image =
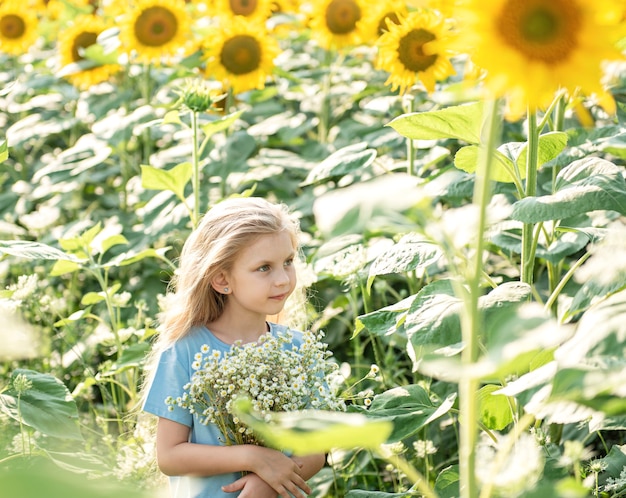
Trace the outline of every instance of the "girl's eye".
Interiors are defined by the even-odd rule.
[[[269,271],[270,267],[269,265],[264,265],[260,267],[259,266],[258,271],[265,272]]]
[[[289,258],[291,259],[286,260],[284,264],[284,266],[289,266],[293,265],[294,260],[292,259],[294,258]]]

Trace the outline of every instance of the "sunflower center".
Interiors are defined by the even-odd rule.
[[[136,37],[139,42],[145,46],[156,47],[161,46],[166,44],[174,38],[178,29],[178,22],[176,16],[169,9],[159,6],[154,6],[143,10],[136,20],[134,28]]]
[[[258,41],[253,36],[247,35],[238,35],[231,38],[224,43],[221,53],[221,63],[231,74],[240,75],[252,72],[259,68],[261,63],[261,47]]]
[[[582,20],[582,14],[579,8],[566,0],[558,0],[551,2],[547,2],[539,0],[508,0],[503,7],[497,22],[500,35],[512,47],[528,58],[546,63],[553,63],[562,61],[567,59],[577,44],[577,36]]]
[[[0,33],[4,38],[9,39],[18,39],[23,36],[26,30],[26,25],[24,21],[20,16],[13,14],[8,14],[0,18]]]
[[[409,70],[415,72],[425,71],[434,64],[437,58],[437,54],[431,55],[426,55],[423,50],[423,46],[436,38],[434,34],[421,28],[410,30],[405,36],[401,38],[398,47],[398,57],[401,63]]]
[[[72,60],[76,62],[83,60],[85,58],[80,54],[81,50],[86,48],[96,43],[98,34],[94,32],[82,32],[75,38],[72,47]]]
[[[361,18],[361,10],[358,5],[354,0],[333,0],[327,7],[325,16],[326,24],[330,32],[334,34],[339,35],[350,33],[356,29],[356,24]]]
[[[253,14],[257,8],[257,0],[231,0],[229,2],[232,13],[236,15],[249,16]]]

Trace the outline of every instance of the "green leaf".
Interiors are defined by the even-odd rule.
[[[520,173],[516,171],[515,164],[497,149],[494,154],[494,161],[490,176],[490,180],[506,183],[514,182],[516,178]],[[476,145],[468,145],[458,150],[454,158],[454,163],[455,167],[468,173],[475,173],[478,165],[479,147]]]
[[[460,480],[459,465],[453,465],[443,469],[436,478],[434,490],[439,498],[459,498],[459,484]]]
[[[77,271],[81,268],[80,264],[73,261],[63,260],[57,260],[54,264],[50,272],[50,276],[58,276],[63,275],[68,273],[72,273]]]
[[[121,234],[116,234],[109,237],[102,241],[101,246],[101,254],[105,253],[111,248],[118,245],[128,245],[128,240]]]
[[[292,452],[297,455],[306,455],[314,453],[326,453],[333,449],[351,449],[356,447],[374,449],[385,443],[392,430],[392,424],[384,420],[372,420],[362,414],[354,413],[319,411],[312,410],[293,412],[274,412],[269,414],[269,420],[265,420],[260,414],[254,412],[250,399],[240,398],[235,402],[234,411],[239,418],[263,438],[268,445]]]
[[[454,404],[456,393],[452,394],[439,405],[433,404],[428,393],[419,385],[408,385],[390,389],[374,397],[371,405],[364,413],[370,418],[378,420],[387,420],[393,424],[393,429],[388,438],[388,442],[395,442],[408,438],[433,421],[448,413]]]
[[[114,266],[127,266],[143,260],[143,259],[152,257],[167,261],[165,253],[171,249],[171,245],[163,248],[155,249],[151,248],[145,249],[139,252],[135,252],[131,251],[121,254],[108,263]]]
[[[372,312],[357,317],[355,330],[352,337],[354,338],[363,328],[367,328],[371,332],[376,335],[381,336],[399,332],[400,325],[406,317],[406,314],[410,308],[415,296],[409,296],[409,297],[391,305],[384,307]]]
[[[114,295],[121,287],[121,283],[117,282],[106,291],[94,292],[89,292],[85,294],[81,300],[81,305],[89,306],[101,302]]]
[[[473,144],[479,144],[483,120],[483,102],[469,104],[449,107],[439,110],[406,114],[398,117],[391,121],[388,125],[406,138],[425,140],[447,139],[449,138],[461,140]]]
[[[416,235],[405,235],[398,242],[378,256],[372,263],[369,270],[368,283],[368,288],[370,288],[375,276],[396,273],[402,273],[426,267],[435,262],[442,256],[442,251],[438,246],[428,241],[420,240]]]
[[[33,241],[11,240],[0,240],[0,254],[6,254],[27,259],[34,260],[40,259],[53,260],[78,261],[75,255],[69,254],[53,247],[42,243]]]
[[[65,326],[89,316],[89,309],[82,309],[72,313],[70,316],[60,320],[54,323],[54,327],[61,327]]]
[[[20,498],[85,498],[110,498],[114,497],[137,498],[148,498],[154,496],[154,493],[138,490],[131,485],[111,478],[88,478],[83,474],[63,469],[48,460],[39,459],[29,459],[28,465],[10,467],[9,471],[0,472],[0,488],[2,492],[2,496]]]
[[[409,493],[390,493],[377,491],[357,490],[350,490],[345,496],[345,498],[402,498],[407,497],[414,496],[413,492]]]
[[[7,142],[8,141],[4,140],[0,143],[0,163],[4,162],[8,157],[8,147]]]
[[[231,127],[242,114],[245,111],[241,110],[230,114],[221,118],[203,125],[201,128],[207,138],[211,137],[215,134],[219,132],[223,131]]]
[[[564,150],[567,145],[568,139],[567,133],[561,132],[549,132],[541,135],[540,134],[538,146],[538,162],[537,167],[539,168],[548,162],[554,159]],[[522,179],[526,178],[526,164],[528,148],[527,141],[522,149],[516,162],[517,166],[522,174]]]
[[[92,61],[96,62],[98,66],[110,64],[117,64],[119,54],[115,51],[113,52],[107,51],[105,47],[97,43],[84,49],[84,57]]]
[[[130,369],[139,368],[143,363],[145,361],[146,355],[150,349],[150,343],[146,342],[140,342],[124,348],[120,357],[117,361],[110,366],[107,370],[102,372],[103,377],[113,376]]]
[[[301,186],[311,185],[326,180],[333,178],[342,177],[354,171],[365,168],[373,162],[377,155],[376,149],[368,148],[366,142],[361,142],[344,147],[333,153],[321,162],[311,170],[304,181]]]
[[[179,110],[176,109],[174,110],[167,111],[162,120],[162,124],[178,124],[183,125],[183,123],[180,118],[180,114]]]
[[[32,387],[21,394],[18,401],[18,393],[11,387],[0,395],[0,410],[13,419],[19,421],[46,435],[63,438],[82,440],[82,436],[78,424],[78,412],[76,404],[66,386],[58,379],[51,375],[24,369],[16,369],[11,376],[11,384],[18,375],[22,375],[32,383]]]
[[[559,172],[556,183],[556,190],[555,194],[536,197],[527,197],[516,202],[513,206],[512,218],[525,223],[537,223],[543,221],[564,219],[573,217],[580,214],[598,210],[612,210],[626,215],[626,183],[622,173],[622,169],[610,162],[597,157],[587,157],[574,162]]]
[[[569,368],[563,368],[557,371],[552,384],[552,388],[549,398],[549,402],[560,401],[571,401],[586,406],[610,416],[626,415],[626,398],[623,387],[626,383],[626,363],[622,362],[612,367],[594,368],[589,367]]]
[[[181,201],[185,201],[185,187],[192,177],[192,164],[188,162],[184,162],[175,166],[169,170],[164,170],[147,165],[141,165],[141,176],[143,188],[155,190],[165,190],[173,192]]]
[[[514,400],[510,400],[505,396],[501,394],[494,394],[494,392],[499,390],[501,386],[492,384],[488,384],[479,389],[477,395],[479,406],[480,419],[484,426],[492,430],[502,431],[513,422],[513,418]]]
[[[459,317],[463,302],[456,296],[451,280],[444,279],[436,281],[424,287],[416,296],[408,313],[404,324],[407,336],[414,347],[426,345],[447,346],[461,341],[460,321]]]
[[[491,180],[506,183],[524,180],[526,176],[526,162],[528,142],[513,142],[500,145],[494,155],[495,159],[491,174]],[[538,146],[538,164],[539,168],[559,155],[567,144],[568,134],[561,132],[550,132],[540,136]],[[469,173],[475,173],[478,162],[479,146],[471,145],[460,149],[455,156],[454,161],[456,167]]]

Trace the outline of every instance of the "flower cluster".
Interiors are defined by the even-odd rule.
[[[292,332],[274,335],[268,333],[262,336],[257,343],[235,344],[225,354],[211,349],[206,345],[196,354],[193,367],[196,371],[185,388],[184,394],[176,399],[169,397],[165,400],[172,411],[177,406],[188,410],[199,417],[202,424],[214,424],[219,428],[225,444],[262,444],[261,440],[233,414],[232,405],[237,397],[249,397],[254,409],[265,416],[272,412],[312,409],[341,410],[345,408],[344,402],[331,390],[328,378],[337,368],[336,364],[328,359],[333,355],[322,341],[323,333],[316,334],[309,331],[303,333],[302,342],[299,346],[294,344]]]

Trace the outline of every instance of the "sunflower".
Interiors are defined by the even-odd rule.
[[[76,65],[76,69],[64,75],[75,86],[80,89],[87,89],[91,86],[107,80],[121,68],[116,64],[99,64],[85,59],[82,52],[86,48],[96,44],[98,36],[109,27],[102,18],[92,15],[82,15],[75,19],[72,26],[63,30],[58,39],[58,47],[62,67],[67,68]]]
[[[233,16],[242,16],[252,21],[263,22],[269,18],[272,12],[273,3],[272,0],[213,0],[213,5],[212,10],[214,14],[221,17],[223,16],[229,18]]]
[[[597,93],[603,101],[607,101],[605,92],[601,85],[602,65],[606,60],[623,58],[614,45],[619,32],[615,2],[608,0],[494,0],[487,2],[476,0],[466,0],[466,4],[459,11],[460,43],[466,50],[469,46],[471,59],[486,72],[485,85],[492,95],[507,97],[509,107],[508,116],[512,120],[521,117],[527,109],[546,108],[560,89],[572,93],[579,90],[586,94]]]
[[[28,9],[24,9],[23,5],[16,1],[6,0],[0,3],[0,51],[12,55],[20,55],[26,52],[36,40],[38,36],[37,28],[38,24],[36,15]]]
[[[427,9],[418,9],[401,18],[398,24],[387,22],[388,30],[381,35],[377,41],[378,51],[376,63],[377,68],[388,72],[389,76],[385,84],[392,84],[392,91],[399,87],[401,94],[418,81],[422,82],[428,92],[432,92],[435,88],[436,81],[441,81],[455,73],[449,58],[451,54],[448,46],[451,41],[451,34],[448,22],[438,11]]]
[[[314,37],[318,39],[321,46],[327,49],[337,49],[360,44],[364,38],[362,26],[359,22],[363,17],[365,8],[362,0],[321,0],[315,4],[311,13],[310,25]]]
[[[136,62],[156,63],[174,56],[187,53],[191,46],[190,41],[191,19],[186,9],[184,0],[139,0],[128,13],[122,17],[120,28],[120,39],[124,50],[128,53],[133,54]]]
[[[207,38],[204,47],[206,66],[205,71],[207,76],[223,82],[232,89],[235,94],[252,89],[260,89],[264,87],[266,79],[271,73],[274,67],[274,60],[280,52],[278,42],[267,34],[263,26],[249,21],[236,15],[230,23],[221,23],[220,27]]]
[[[400,18],[408,16],[408,12],[406,6],[402,3],[398,4],[396,0],[384,0],[373,5],[369,6],[359,23],[365,36],[364,41],[374,41],[387,30],[387,22],[391,22],[398,25]]]

